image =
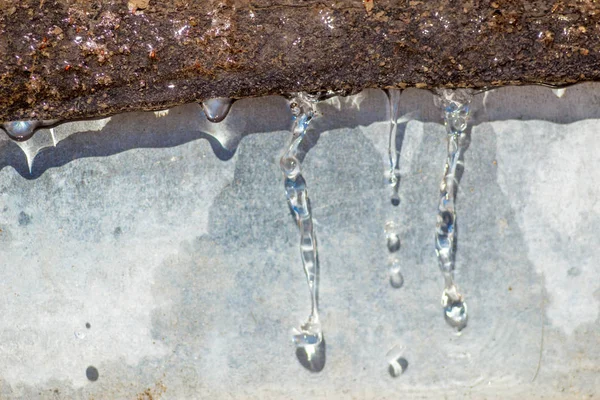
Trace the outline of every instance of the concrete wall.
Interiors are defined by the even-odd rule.
[[[474,99],[471,138],[457,200],[459,238],[456,279],[469,305],[469,326],[459,334],[445,324],[439,303],[443,283],[434,251],[433,239],[440,180],[445,159],[445,131],[430,92],[407,90],[400,99],[402,141],[400,207],[391,207],[384,179],[389,115],[385,93],[375,90],[321,104],[309,134],[309,144],[303,168],[310,192],[321,260],[320,311],[327,342],[327,365],[319,375],[304,370],[296,360],[290,331],[308,315],[309,299],[298,249],[299,235],[286,206],[278,160],[290,138],[290,115],[285,99],[274,97],[238,101],[223,124],[209,124],[198,105],[186,105],[161,113],[133,113],[102,120],[72,123],[39,132],[24,148],[31,156],[39,150],[30,174],[26,157],[18,144],[1,137],[0,204],[0,314],[0,397],[34,399],[183,399],[460,398],[597,398],[600,385],[600,270],[597,229],[600,224],[600,114],[598,85],[579,85],[562,93],[539,87],[505,88],[479,95]],[[400,228],[403,287],[395,290],[388,284],[384,223],[395,219]],[[408,360],[408,368],[398,379],[389,376],[386,354],[394,346]]]

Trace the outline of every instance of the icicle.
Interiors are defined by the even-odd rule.
[[[463,138],[467,129],[472,95],[471,90],[439,90],[437,99],[441,107],[447,133],[448,145],[448,152],[444,174],[440,187],[440,199],[438,209],[435,240],[435,246],[440,268],[444,276],[445,286],[442,296],[442,304],[446,321],[459,331],[466,327],[468,318],[467,306],[454,281],[456,238],[456,224],[455,199],[458,183],[457,169],[462,168]]]
[[[25,155],[30,175],[32,174],[33,162],[37,153],[37,151],[32,151],[29,147],[27,142],[17,142],[18,145],[21,149]]]
[[[168,116],[170,109],[163,109],[165,110],[154,111],[154,114],[156,118],[160,118]]]
[[[15,121],[5,122],[1,125],[9,137],[14,140],[20,142],[25,141],[31,138],[37,128],[56,124],[59,120],[48,120],[44,121],[32,120],[25,120],[21,121]]]
[[[401,92],[400,90],[390,89],[387,91],[390,120],[390,127],[388,141],[388,162],[386,174],[386,180],[391,189],[391,205],[396,206],[400,205],[399,191],[400,175],[398,165],[400,154],[396,141],[397,133],[399,99]],[[384,231],[386,236],[387,248],[390,254],[398,252],[401,246],[400,238],[398,233],[399,229],[392,216],[386,223]],[[400,266],[400,260],[394,256],[389,259],[389,277],[390,285],[394,288],[399,288],[403,286],[404,280]]]
[[[400,154],[397,148],[396,138],[397,134],[398,111],[399,99],[401,92],[400,90],[390,89],[386,91],[388,97],[388,101],[390,116],[390,127],[388,147],[389,165],[388,176],[387,176],[389,185],[392,189],[392,194],[391,199],[392,205],[397,206],[400,204],[400,200],[398,192],[399,190],[400,174],[398,165]]]
[[[563,97],[566,92],[566,88],[560,88],[556,89],[552,89],[552,91],[556,97],[561,98]]]
[[[224,120],[226,116],[227,116],[234,101],[233,99],[229,98],[211,98],[213,99],[208,99],[202,102],[202,107],[205,114],[208,120],[214,123],[218,123]]]
[[[29,173],[31,174],[35,157],[44,149],[50,147],[56,147],[57,141],[53,127],[49,129],[40,129],[30,140],[24,141],[17,141],[15,142],[23,152],[26,157]]]
[[[295,329],[293,339],[297,347],[297,357],[304,367],[314,372],[318,372],[323,369],[325,362],[325,343],[318,313],[318,298],[319,268],[316,237],[314,231],[310,203],[306,187],[306,183],[301,173],[301,163],[298,157],[298,148],[305,136],[310,122],[314,116],[317,97],[308,95],[304,93],[298,93],[293,95],[290,105],[294,117],[293,134],[292,141],[280,161],[280,166],[284,176],[284,186],[289,207],[293,214],[301,235],[300,248],[302,261],[311,297],[311,311],[307,320],[299,329]]]

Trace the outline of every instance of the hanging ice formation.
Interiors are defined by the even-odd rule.
[[[56,146],[57,140],[54,132],[54,128],[43,129],[34,136],[38,128],[46,127],[57,124],[58,120],[50,120],[42,121],[29,120],[25,121],[13,121],[0,124],[7,134],[9,138],[16,142],[25,155],[30,175],[32,172],[33,162],[37,154],[43,149],[47,147]]]
[[[441,301],[447,323],[459,331],[466,327],[468,318],[467,306],[454,281],[455,255],[457,241],[456,224],[455,197],[462,170],[462,157],[465,149],[464,145],[468,123],[472,93],[469,89],[455,91],[447,90],[438,91],[436,100],[442,109],[442,114],[447,133],[448,151],[444,173],[440,186],[440,191],[435,238],[435,247],[440,269],[443,273],[445,285]]]
[[[398,149],[396,140],[397,136],[397,125],[399,98],[402,91],[395,89],[390,89],[386,91],[388,102],[390,118],[390,128],[388,142],[388,147],[389,167],[387,175],[388,183],[392,190],[391,201],[392,205],[397,206],[400,204],[400,200],[398,192],[399,190],[400,174],[398,166],[400,155]]]
[[[311,304],[311,311],[307,321],[294,331],[293,340],[297,349],[296,354],[301,364],[306,368],[317,373],[323,369],[325,362],[325,342],[319,318],[318,306],[319,265],[316,239],[313,226],[310,203],[306,187],[306,183],[301,170],[301,163],[298,157],[298,149],[304,139],[309,125],[315,114],[315,106],[319,98],[303,93],[297,93],[292,96],[290,106],[294,120],[292,141],[279,162],[284,176],[284,184],[287,201],[296,223],[300,231],[300,252],[310,294]]]
[[[398,165],[400,154],[396,143],[398,110],[399,98],[402,91],[394,89],[387,90],[390,119],[390,128],[388,140],[388,169],[386,172],[386,180],[391,190],[391,205],[396,206],[400,205],[399,190],[400,175]],[[398,226],[392,216],[386,223],[384,230],[386,237],[387,247],[389,254],[388,266],[389,270],[389,279],[390,285],[394,288],[398,288],[402,287],[404,280],[401,270],[400,261],[395,254],[399,251],[401,244],[398,232]]]
[[[218,123],[224,120],[228,113],[234,100],[230,98],[214,98],[205,100],[201,103],[203,110],[208,120],[215,123]]]

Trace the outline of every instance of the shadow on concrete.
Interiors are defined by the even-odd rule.
[[[55,146],[39,149],[30,173],[26,159],[18,145],[2,135],[0,142],[3,154],[0,169],[10,165],[25,179],[37,179],[48,169],[58,167],[80,158],[109,156],[137,148],[160,148],[175,147],[194,140],[204,139],[209,142],[216,156],[221,160],[226,161],[233,157],[241,140],[246,136],[264,132],[287,131],[291,125],[291,116],[286,100],[278,95],[260,98],[242,99],[234,104],[229,116],[222,123],[214,124],[206,119],[200,106],[195,103],[173,108],[164,117],[152,112],[140,112],[115,115],[100,130],[76,132],[78,127],[87,128],[86,121],[56,126],[55,131],[73,131]],[[583,119],[600,118],[600,92],[596,89],[599,84],[585,83],[568,88],[560,98],[560,92],[542,86],[507,87],[477,94],[473,102],[473,112],[472,125],[501,120],[544,120],[565,125]],[[319,104],[318,108],[321,118],[315,118],[311,124],[311,134],[301,150],[306,153],[317,143],[321,134],[331,130],[371,125],[389,119],[387,99],[384,90],[370,89],[354,96],[333,98]],[[398,124],[398,145],[401,146],[407,119],[430,123],[442,123],[440,112],[433,102],[433,95],[428,90],[408,89],[401,94],[398,115],[405,121]]]

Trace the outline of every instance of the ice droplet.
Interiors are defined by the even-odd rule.
[[[400,288],[402,287],[404,282],[404,278],[401,272],[400,263],[399,259],[394,259],[390,268],[389,275],[390,285],[394,288]]]
[[[389,362],[388,373],[389,371],[390,376],[395,378],[398,377],[404,373],[408,366],[408,362],[405,358],[401,357],[398,358]]]
[[[37,125],[37,121],[14,121],[12,122],[8,122],[3,124],[4,129],[10,138],[17,141],[25,141],[33,136],[34,129]]]
[[[395,223],[390,221],[386,223],[384,230],[385,230],[387,245],[388,251],[391,253],[397,252],[401,248],[401,243],[400,238],[398,232],[398,228]]]
[[[396,345],[387,353],[386,358],[388,365],[388,372],[390,376],[394,378],[398,377],[404,373],[408,367],[408,362],[406,358],[402,355],[403,351],[402,346]]]
[[[43,121],[37,120],[23,120],[19,121],[13,121],[5,122],[1,125],[9,137],[14,140],[19,142],[26,141],[32,137],[36,129],[40,127],[52,125],[56,124],[59,120],[47,120]]]
[[[85,339],[86,335],[85,333],[79,331],[75,331],[74,334],[75,338],[79,339],[82,340],[80,339]]]
[[[218,123],[224,120],[229,112],[232,105],[234,101],[230,98],[211,98],[213,99],[208,99],[202,102],[202,107],[205,114],[208,120],[214,123]]]
[[[459,331],[466,327],[468,319],[467,306],[455,285],[453,285],[445,289],[442,296],[442,305],[444,312],[445,319],[447,323]]]

